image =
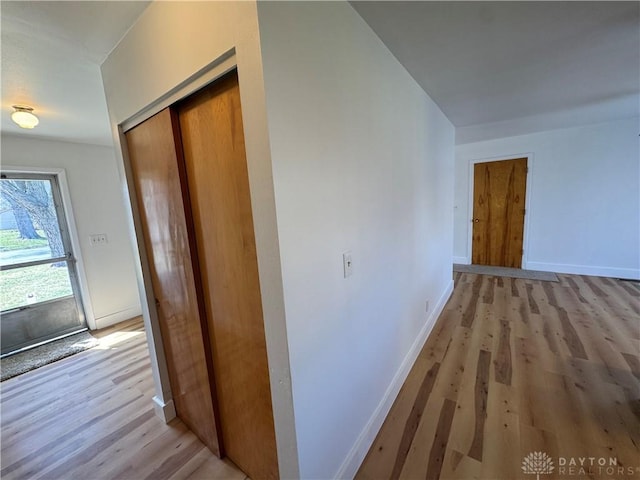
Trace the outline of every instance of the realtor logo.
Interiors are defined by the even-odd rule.
[[[524,458],[522,462],[522,469],[525,474],[536,474],[536,480],[540,480],[540,474],[551,474],[554,469],[553,461],[545,452],[532,452]]]

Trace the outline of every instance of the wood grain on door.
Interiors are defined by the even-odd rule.
[[[473,223],[472,264],[521,268],[523,251],[527,158],[480,163],[474,165]]]
[[[216,403],[214,386],[210,377],[211,352],[205,340],[207,326],[202,324],[203,305],[199,305],[194,264],[197,260],[190,244],[188,226],[189,206],[183,199],[184,174],[180,173],[181,151],[177,120],[169,109],[165,109],[126,133],[132,176],[141,219],[143,237],[151,272],[151,277],[174,401],[178,417],[217,455],[221,455],[219,432],[214,410]]]
[[[200,260],[205,299],[225,450],[231,460],[252,478],[278,478],[278,469],[266,344],[245,148],[238,76],[233,72],[206,89],[189,97],[178,108],[189,191],[193,213],[198,254]]]

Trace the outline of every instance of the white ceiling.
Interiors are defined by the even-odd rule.
[[[352,4],[409,72],[442,109],[457,128],[457,142],[461,142],[637,116],[640,102],[640,2],[500,2],[356,1]],[[147,6],[148,1],[7,1],[0,2],[2,48],[2,131],[77,142],[110,145],[112,141],[99,66],[119,40]],[[21,130],[9,120],[13,104],[26,104],[34,107],[41,121],[34,131]]]
[[[522,133],[637,116],[639,111],[640,73],[640,2],[400,2],[354,1],[352,5],[414,78],[442,109],[457,128],[457,141],[477,140],[497,135]]]
[[[41,1],[4,1],[0,2],[1,26],[2,107],[1,128],[3,132],[85,143],[113,145],[100,70],[100,64],[149,3],[140,1]],[[25,104],[33,107],[41,123],[33,130],[22,130],[9,119],[14,104]]]

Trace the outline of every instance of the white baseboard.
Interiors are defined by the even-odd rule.
[[[107,315],[99,318],[95,318],[96,328],[99,329],[105,328],[123,321],[133,318],[142,314],[140,305],[139,306],[131,307],[124,310]]]
[[[177,417],[175,407],[173,400],[170,400],[166,402],[162,401],[159,397],[155,396],[154,395],[153,399],[155,414],[160,418],[166,423]]]
[[[456,264],[468,265],[471,263],[469,258],[467,257],[460,257],[454,256],[453,259],[453,263]]]
[[[333,479],[353,479],[375,439],[397,396],[436,322],[453,291],[453,281],[451,281],[441,296],[404,359],[380,402],[337,472]]]
[[[532,270],[570,274],[609,277],[613,278],[636,279],[640,279],[640,270],[636,269],[618,268],[594,266],[559,264],[555,264],[536,262],[527,262],[525,269]]]

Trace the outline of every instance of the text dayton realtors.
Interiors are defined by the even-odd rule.
[[[614,475],[627,475],[631,476],[640,471],[640,467],[627,466],[627,467],[619,465],[617,457],[558,457],[558,475],[600,475],[604,474],[609,476]]]

